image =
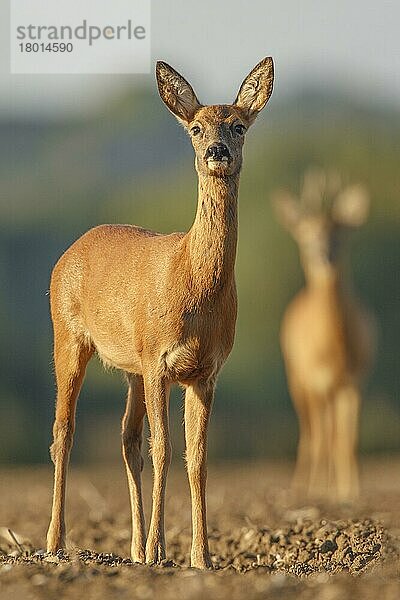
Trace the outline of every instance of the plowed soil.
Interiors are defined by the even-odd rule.
[[[390,459],[363,463],[363,492],[357,504],[338,506],[295,499],[289,491],[291,465],[267,463],[209,466],[208,513],[210,548],[215,569],[205,573],[189,568],[190,536],[190,500],[183,465],[175,465],[169,477],[166,520],[167,534],[167,560],[159,567],[132,564],[129,558],[130,518],[127,487],[122,465],[88,468],[70,467],[67,507],[68,548],[56,555],[48,555],[44,550],[51,500],[52,474],[51,467],[0,470],[0,598],[4,600],[65,598],[72,599],[181,599],[270,599],[375,600],[399,600],[400,590],[400,459]],[[149,464],[144,477],[146,506],[149,510],[151,481]]]

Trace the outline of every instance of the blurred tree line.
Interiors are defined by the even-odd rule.
[[[362,415],[361,444],[364,452],[392,451],[400,448],[399,362],[398,358],[400,273],[400,114],[395,110],[370,107],[336,94],[309,91],[278,105],[273,99],[248,136],[239,199],[239,243],[237,265],[239,313],[235,348],[219,379],[210,435],[210,455],[212,459],[293,455],[296,445],[297,427],[286,386],[278,339],[280,318],[289,299],[303,283],[295,245],[275,221],[269,196],[276,187],[287,186],[297,191],[303,172],[310,165],[339,168],[347,181],[367,183],[372,196],[370,223],[353,237],[351,248],[352,272],[358,294],[375,313],[379,326],[379,347],[375,368],[366,387]],[[144,89],[117,99],[90,118],[64,121],[0,120],[0,459],[4,462],[47,462],[55,395],[52,361],[52,336],[47,293],[51,269],[62,252],[89,227],[105,222],[128,222],[165,232],[189,229],[195,213],[197,185],[190,142],[154,94]],[[77,460],[103,460],[119,454],[119,424],[124,408],[125,389],[121,375],[104,373],[96,361],[91,362],[78,405],[77,433],[73,457]],[[171,400],[171,425],[178,453],[183,449],[181,394],[178,390]]]

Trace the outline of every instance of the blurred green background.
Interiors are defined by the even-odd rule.
[[[296,420],[287,391],[278,337],[280,320],[286,305],[303,281],[295,245],[277,223],[270,205],[270,193],[279,186],[299,187],[304,170],[310,165],[338,168],[348,181],[362,181],[371,189],[372,207],[369,223],[351,238],[351,269],[359,296],[375,314],[379,329],[379,347],[374,370],[365,389],[361,427],[361,448],[364,453],[390,452],[400,450],[399,358],[400,234],[400,113],[395,100],[385,101],[385,86],[381,84],[378,97],[364,93],[373,77],[352,87],[351,68],[343,80],[323,77],[317,69],[307,82],[285,72],[285,58],[280,59],[279,48],[264,41],[261,21],[243,35],[257,39],[253,49],[247,49],[246,60],[231,65],[235,74],[221,101],[231,101],[241,80],[262,55],[273,54],[277,59],[276,92],[247,137],[239,200],[239,241],[237,265],[239,312],[235,347],[220,376],[210,432],[210,459],[294,456],[297,437]],[[58,110],[56,97],[43,112],[25,102],[22,109],[0,111],[0,460],[4,462],[46,462],[48,457],[55,394],[52,363],[52,336],[47,293],[51,270],[61,253],[89,227],[106,222],[133,223],[164,232],[187,230],[194,219],[197,183],[189,139],[158,99],[153,75],[119,82],[117,76],[103,77],[101,85],[114,91],[85,104],[85,110]],[[120,452],[119,429],[124,406],[125,386],[120,373],[104,373],[96,360],[92,360],[80,398],[73,459],[82,461],[114,459]],[[166,58],[192,81],[213,68],[200,50],[190,48],[198,63],[191,65],[185,47],[167,39],[154,50],[155,58]],[[177,457],[183,448],[182,394],[177,390],[171,401],[171,425]],[[8,91],[21,103],[21,82]],[[224,61],[221,54],[210,79],[216,79]],[[209,100],[196,79],[200,100]],[[217,32],[203,43],[217,44]],[[189,16],[195,17],[195,3],[189,3]],[[319,24],[311,20],[307,26],[311,32]],[[186,24],[173,23],[177,34]],[[79,91],[75,85],[75,103],[80,103]]]

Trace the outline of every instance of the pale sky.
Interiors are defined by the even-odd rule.
[[[276,66],[275,94],[282,98],[309,84],[320,86],[337,86],[359,96],[368,97],[375,103],[383,102],[400,105],[400,2],[395,0],[298,0],[172,0],[152,0],[152,58],[167,60],[189,79],[203,103],[226,102],[233,100],[240,82],[251,68],[264,56],[273,55]],[[9,9],[7,0],[0,0],[0,108],[1,114],[49,114],[60,115],[82,111],[89,112],[94,105],[105,102],[107,97],[145,82],[155,86],[154,73],[147,76],[95,75],[45,75],[9,75]]]

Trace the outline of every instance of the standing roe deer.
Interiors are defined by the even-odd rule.
[[[359,486],[356,454],[360,397],[360,379],[369,365],[373,346],[371,320],[354,295],[343,265],[343,242],[347,231],[363,224],[368,215],[369,203],[365,190],[360,186],[347,187],[341,191],[338,177],[333,174],[327,177],[321,172],[313,171],[306,176],[300,202],[285,192],[276,195],[275,204],[278,217],[297,242],[306,283],[304,287],[289,304],[284,315],[281,330],[281,342],[290,392],[299,420],[299,439],[297,461],[293,483],[295,490],[312,495],[326,495],[331,493],[330,486],[332,478],[335,482],[334,492],[339,501],[349,500],[357,495]],[[330,207],[323,207],[324,194],[333,199]]]
[[[242,148],[246,131],[270,97],[273,85],[273,63],[269,57],[259,63],[244,80],[233,105],[202,106],[189,83],[165,62],[157,62],[156,75],[160,96],[168,108],[188,131],[195,151],[195,164],[199,179],[197,214],[189,232],[163,235],[130,225],[103,225],[88,231],[67,250],[53,270],[50,291],[54,338],[54,352],[57,392],[54,438],[51,454],[55,467],[52,515],[47,537],[47,551],[55,551],[65,545],[64,509],[67,466],[73,437],[76,403],[88,361],[96,350],[104,363],[125,371],[129,387],[126,410],[122,424],[122,450],[128,478],[132,516],[131,560],[138,562],[158,563],[165,558],[164,517],[164,497],[171,452],[168,421],[170,385],[177,382],[185,387],[185,432],[187,468],[192,500],[192,534],[191,565],[200,568],[211,567],[207,536],[205,491],[206,477],[207,430],[217,375],[233,346],[237,306],[234,272],[237,238],[237,203],[239,176],[242,164]],[[141,450],[143,419],[146,413],[150,425],[153,478],[152,513],[147,542],[141,493],[141,472],[143,465]]]

